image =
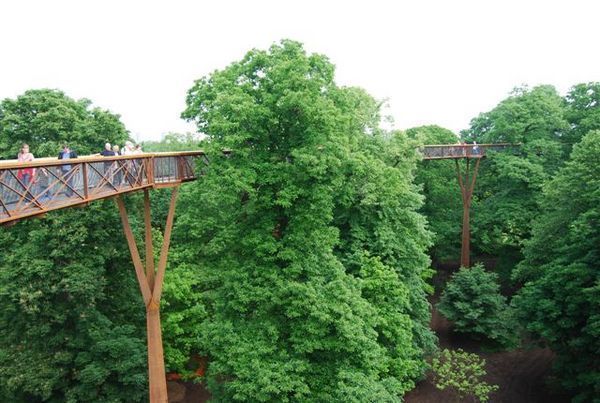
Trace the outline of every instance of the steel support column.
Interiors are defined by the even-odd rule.
[[[128,219],[125,205],[121,196],[117,196],[117,202],[122,221],[124,231],[128,244],[135,269],[137,278],[146,308],[149,386],[150,403],[168,403],[161,329],[160,314],[160,300],[167,261],[176,203],[178,188],[174,187],[172,192],[161,252],[155,276],[151,229],[149,196],[146,189],[144,196],[144,210],[146,254],[146,270],[145,274],[134,236]]]
[[[464,175],[461,173],[460,166],[458,159],[455,160],[457,176],[462,196],[463,211],[461,256],[461,267],[470,267],[470,210],[473,192],[476,181],[478,171],[481,158],[476,158],[475,166],[472,173],[470,170],[470,158],[466,158],[466,167]]]

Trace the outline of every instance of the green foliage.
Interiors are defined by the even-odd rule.
[[[483,143],[503,142],[508,143],[528,143],[533,140],[547,140],[552,138],[556,139],[560,138],[562,133],[568,129],[568,125],[563,116],[563,100],[557,92],[554,87],[547,85],[535,87],[531,89],[524,87],[514,89],[510,96],[504,100],[491,111],[482,113],[471,121],[471,126],[469,130],[463,133],[468,141],[476,140]]]
[[[147,395],[147,381],[144,310],[115,205],[109,201],[98,201],[84,208],[52,212],[46,219],[26,220],[11,227],[0,228],[0,368],[0,395],[4,401],[96,402],[143,401]],[[88,100],[75,101],[55,90],[30,90],[15,100],[5,99],[0,105],[0,155],[14,159],[21,142],[28,142],[36,156],[57,155],[61,142],[66,141],[81,154],[99,151],[105,141],[120,142],[127,138],[127,132],[117,116],[96,108],[90,110]]]
[[[99,108],[91,108],[91,101],[84,99],[76,101],[66,96],[63,92],[57,90],[42,89],[38,90],[29,90],[15,99],[4,99],[0,104],[0,158],[14,159],[19,151],[22,143],[29,143],[31,152],[37,157],[56,156],[66,141],[79,155],[83,155],[100,152],[106,142],[117,143],[123,143],[128,137],[128,133],[118,116]]]
[[[573,86],[565,98],[565,116],[572,128],[566,133],[565,141],[571,145],[578,143],[583,137],[587,133],[592,130],[600,130],[600,82],[591,82],[589,83],[583,83]]]
[[[512,94],[490,111],[481,114],[472,120],[470,129],[462,133],[467,140],[475,140],[479,143],[521,143],[520,147],[512,151],[507,150],[491,155],[482,162],[473,198],[472,211],[472,243],[475,253],[504,257],[500,271],[506,273],[501,280],[508,282],[511,270],[522,258],[521,251],[523,244],[531,235],[531,224],[538,213],[542,186],[564,162],[569,149],[565,142],[565,134],[571,129],[565,117],[564,101],[552,86],[539,86],[531,89],[526,87],[515,89]]]
[[[168,133],[159,141],[144,141],[142,144],[142,149],[146,152],[165,152],[186,151],[190,151],[199,149],[199,145],[201,138],[201,136],[197,134],[187,133],[184,134],[180,133]]]
[[[135,280],[129,268],[130,264],[115,207],[109,202],[97,202],[82,210],[55,212],[42,221],[26,221],[0,231],[0,249],[10,252],[0,254],[0,391],[12,401],[142,401],[146,394],[145,346],[143,306]]]
[[[429,161],[424,159],[419,165],[416,174],[415,182],[422,186],[422,191],[425,197],[425,202],[421,210],[428,220],[430,230],[434,233],[434,243],[430,252],[433,258],[437,260],[455,259],[460,253],[462,210],[461,194],[457,181],[455,162],[450,160]],[[421,144],[456,144],[459,138],[451,131],[437,126],[423,126],[407,130],[408,137],[414,139]]]
[[[597,268],[600,257],[600,161],[600,131],[591,131],[573,149],[572,158],[553,180],[544,187],[543,212],[535,222],[531,241],[527,242],[524,252],[525,258],[513,275],[525,285],[513,301],[520,319],[530,333],[552,348],[558,355],[557,368],[564,385],[578,393],[577,401],[589,401],[600,398],[600,369],[598,365],[598,352],[600,348],[600,273]]]
[[[337,87],[333,80],[334,66],[322,55],[307,55],[298,43],[285,41],[265,51],[253,50],[238,62],[197,81],[188,94],[188,107],[182,116],[194,121],[208,138],[203,145],[212,161],[205,177],[182,192],[170,279],[200,293],[190,303],[204,309],[177,309],[176,286],[164,295],[171,307],[166,319],[183,331],[179,338],[188,344],[175,348],[209,357],[207,381],[216,401],[398,401],[424,371],[423,356],[434,340],[427,326],[429,315],[425,294],[428,260],[424,250],[430,245],[424,219],[416,212],[422,201],[411,182],[416,159],[412,145],[402,136],[389,138],[377,128],[379,104],[360,89]],[[229,157],[221,155],[223,147],[235,150]],[[182,365],[174,353],[169,366]],[[190,320],[195,330],[183,323]]]
[[[443,349],[432,361],[432,367],[436,387],[441,390],[451,388],[456,391],[461,401],[467,397],[476,398],[481,402],[485,402],[489,401],[489,395],[500,388],[496,385],[490,385],[482,379],[486,376],[485,365],[485,360],[474,354],[465,352],[462,349],[454,350]]]
[[[163,291],[165,296],[161,305],[163,338],[165,360],[169,369],[176,370],[179,374],[189,375],[187,365],[191,357],[199,352],[198,346],[204,330],[202,323],[208,318],[203,297],[205,296],[200,292],[203,282],[197,275],[197,271],[185,264],[175,266],[171,265],[166,273]]]
[[[447,318],[453,322],[456,331],[492,341],[497,344],[506,347],[515,345],[517,341],[511,312],[508,308],[505,297],[500,294],[497,274],[488,272],[480,265],[469,268],[462,268],[453,275],[442,294],[438,307],[439,311]]]

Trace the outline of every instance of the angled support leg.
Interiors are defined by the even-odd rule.
[[[476,181],[478,171],[480,162],[480,158],[476,159],[474,170],[471,177],[470,164],[470,159],[467,157],[466,164],[466,170],[463,178],[458,160],[455,160],[456,165],[456,169],[459,185],[461,190],[463,207],[463,214],[461,246],[461,267],[470,267],[470,210],[473,192]]]
[[[124,202],[121,196],[117,196],[117,202],[122,221],[125,234],[128,243],[146,310],[149,378],[149,387],[150,403],[168,403],[161,329],[160,314],[160,300],[166,267],[175,210],[178,188],[174,187],[172,192],[160,257],[155,278],[155,272],[151,228],[150,203],[148,191],[144,191],[144,209],[146,256],[146,270],[145,274],[134,236],[129,223]]]

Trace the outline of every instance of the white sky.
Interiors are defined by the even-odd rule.
[[[337,67],[337,83],[344,85],[361,86],[377,98],[388,98],[390,107],[387,112],[393,116],[397,129],[434,123],[457,131],[467,127],[471,118],[494,107],[516,85],[554,84],[563,94],[572,84],[600,80],[600,32],[598,28],[600,1],[514,1],[510,0],[382,1],[221,1],[16,1],[0,0],[0,99],[13,98],[31,88],[59,88],[74,98],[89,98],[98,106],[119,114],[136,140],[158,139],[168,131],[195,131],[195,127],[178,118],[185,105],[185,94],[195,80],[240,58],[251,48],[266,48],[283,38],[302,41],[308,51],[326,54]]]

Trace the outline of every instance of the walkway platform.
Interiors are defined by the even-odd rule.
[[[519,145],[507,143],[497,143],[495,144],[455,144],[433,145],[426,145],[420,148],[424,160],[443,159],[477,158],[483,158],[490,152],[504,151],[509,148],[513,148]]]
[[[95,200],[104,199],[125,193],[133,192],[148,188],[172,187],[196,179],[196,158],[205,157],[204,151],[187,152],[149,153],[127,156],[104,157],[98,156],[86,156],[65,161],[54,158],[41,158],[29,163],[21,163],[15,160],[0,161],[0,224],[5,224],[29,217],[42,215],[50,211],[85,204]]]

